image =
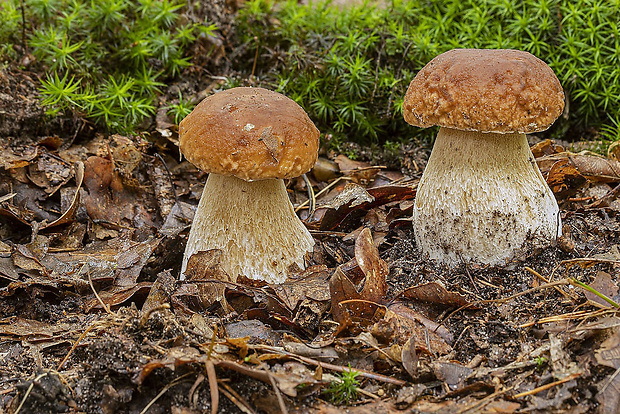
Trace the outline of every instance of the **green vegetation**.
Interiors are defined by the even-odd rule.
[[[409,83],[417,71],[435,56],[453,48],[511,48],[529,51],[545,61],[553,68],[569,96],[568,119],[562,118],[552,132],[559,136],[570,130],[570,138],[575,139],[588,127],[597,127],[607,139],[620,139],[620,0],[446,0],[439,2],[419,0],[392,0],[379,7],[367,2],[353,6],[345,11],[323,2],[303,6],[292,0],[283,3],[266,0],[249,0],[240,15],[239,31],[247,48],[245,59],[249,71],[254,62],[255,50],[259,49],[255,73],[260,82],[290,96],[303,106],[323,131],[333,133],[335,145],[345,139],[360,142],[393,140],[413,135],[417,130],[406,125],[402,119],[402,100]]]
[[[26,46],[35,56],[46,74],[40,88],[42,103],[50,115],[64,114],[86,116],[110,131],[134,130],[145,118],[150,118],[156,111],[156,96],[160,93],[165,81],[176,76],[191,63],[185,52],[200,33],[210,34],[216,28],[203,22],[192,22],[180,18],[184,7],[182,2],[174,0],[8,0],[0,4],[0,56],[5,60],[16,59],[15,45],[21,45],[26,39]],[[22,2],[26,26],[22,30]]]
[[[345,404],[349,404],[357,399],[358,387],[360,384],[357,376],[360,374],[349,366],[349,369],[338,375],[338,379],[331,382],[328,388],[323,391],[328,397],[331,402],[338,405]]]
[[[593,130],[610,140],[620,140],[620,0],[447,0],[432,2],[425,0],[386,0],[383,5],[367,2],[342,9],[324,1],[301,6],[297,1],[248,0],[240,11],[226,45],[234,47],[234,73],[219,73],[229,78],[225,88],[247,83],[246,79],[288,95],[304,107],[336,150],[348,142],[382,144],[388,152],[413,135],[434,136],[434,131],[423,131],[406,125],[402,118],[402,102],[407,86],[418,70],[436,55],[453,48],[511,48],[529,51],[549,63],[557,74],[570,100],[565,114],[550,131],[552,136],[574,139],[593,136]],[[201,34],[211,35],[216,26],[192,19],[194,3],[177,0],[5,0],[0,3],[0,58],[5,62],[19,62],[26,52],[32,52],[38,60],[35,70],[41,73],[41,99],[49,113],[87,117],[109,131],[136,129],[144,119],[153,117],[163,86],[192,64],[186,53]],[[191,107],[187,96],[167,105],[168,114],[178,122]]]

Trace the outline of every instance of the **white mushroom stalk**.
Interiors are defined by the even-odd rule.
[[[211,173],[209,176],[193,221],[184,257],[181,275],[185,273],[187,262],[193,253],[210,249],[222,249],[225,258],[222,262],[225,270],[235,281],[239,275],[273,284],[285,282],[289,267],[295,262],[302,270],[305,266],[304,259],[306,252],[311,252],[314,245],[314,240],[302,222],[295,214],[283,180],[275,179],[268,179],[256,181],[247,181],[231,176],[225,176]]]
[[[417,190],[413,219],[416,242],[430,259],[451,265],[467,262],[501,265],[514,256],[527,243],[534,248],[547,246],[561,234],[561,229],[558,205],[536,164],[524,134],[513,133],[509,134],[485,133],[444,128],[440,129],[432,153]]]

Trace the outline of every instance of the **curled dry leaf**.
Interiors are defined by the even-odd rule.
[[[435,282],[429,282],[413,287],[409,288],[403,291],[401,295],[408,299],[426,302],[449,307],[461,307],[470,305],[470,302],[464,298],[460,293],[448,291],[442,284]]]
[[[620,162],[618,161],[590,153],[584,152],[579,153],[564,152],[536,158],[536,161],[542,173],[546,175],[557,162],[571,165],[577,170],[580,175],[593,182],[616,182],[620,181]]]
[[[379,253],[373,241],[370,229],[364,228],[358,237],[355,244],[355,258],[360,268],[366,277],[364,285],[361,292],[361,298],[365,300],[380,303],[386,299],[387,289],[386,277],[389,273],[389,269],[387,263],[379,257]]]
[[[416,378],[418,363],[418,359],[415,347],[415,337],[411,336],[405,343],[402,348],[401,354],[401,358],[402,364],[405,369],[410,376],[414,379]]]
[[[205,251],[200,251],[192,255],[188,262],[186,272],[188,283],[196,283],[198,291],[200,292],[200,298],[207,308],[218,301],[224,310],[228,310],[228,305],[224,294],[225,292],[226,282],[231,282],[231,277],[222,269],[222,260],[223,252],[219,249],[213,249]]]

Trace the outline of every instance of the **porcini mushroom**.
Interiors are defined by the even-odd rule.
[[[558,205],[539,170],[529,147],[525,134],[547,130],[563,111],[564,97],[562,87],[550,67],[530,53],[514,50],[455,49],[437,56],[422,69],[410,83],[403,104],[404,119],[410,124],[421,127],[440,126],[430,158],[417,189],[413,219],[415,239],[422,252],[438,262],[453,266],[463,262],[499,265],[514,257],[527,244],[533,247],[546,247],[562,233]]]
[[[319,132],[304,110],[295,102],[281,94],[261,88],[240,87],[219,92],[206,98],[180,123],[179,134],[180,149],[187,159],[197,167],[210,173],[193,220],[183,260],[181,275],[184,275],[189,258],[196,252],[212,249],[221,249],[224,255],[223,268],[235,281],[239,275],[269,283],[282,283],[286,278],[289,267],[295,263],[303,270],[305,253],[312,250],[314,243],[312,236],[294,212],[283,179],[300,176],[312,168],[318,157]]]

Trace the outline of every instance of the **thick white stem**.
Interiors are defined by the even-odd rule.
[[[452,266],[465,262],[499,265],[514,257],[526,243],[533,247],[545,247],[552,243],[561,232],[559,209],[554,196],[540,173],[524,134],[501,134],[472,132],[440,128],[432,153],[417,190],[413,218],[416,243],[429,258]]]
[[[314,240],[304,225],[296,215],[289,199],[283,180],[272,179],[249,182],[230,176],[210,174],[194,217],[184,256],[181,274],[183,279],[189,257],[196,252],[212,249],[222,249],[224,257],[224,269],[235,281],[238,275],[271,283],[281,283],[286,279],[289,266],[295,263],[301,268],[305,268],[304,257],[306,252],[312,251]]]

